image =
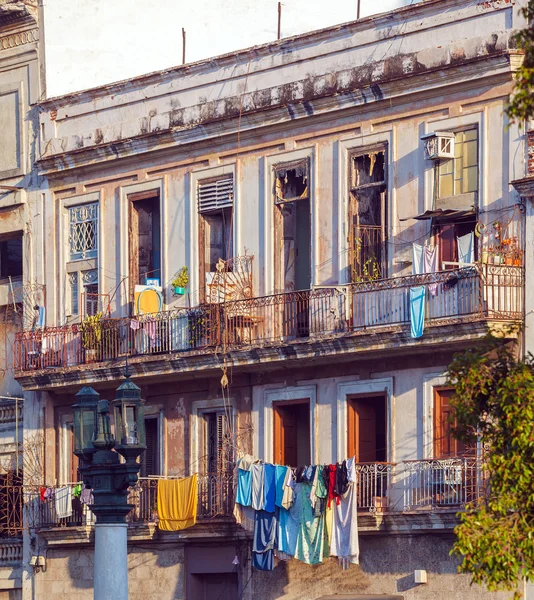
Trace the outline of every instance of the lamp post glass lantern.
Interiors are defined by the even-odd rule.
[[[116,442],[116,450],[121,454],[127,458],[137,458],[146,447],[146,441],[144,411],[144,403],[141,397],[141,389],[128,378],[117,390],[116,397],[113,401]]]
[[[100,396],[92,387],[83,387],[76,395],[78,402],[73,407],[74,435],[74,454],[83,460],[87,456],[95,452],[93,444],[96,435],[97,421],[97,409]]]

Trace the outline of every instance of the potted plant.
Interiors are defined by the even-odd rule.
[[[86,353],[86,362],[94,362],[97,357],[97,350],[100,348],[102,336],[102,325],[101,320],[104,313],[100,312],[94,315],[90,315],[84,318],[84,319],[80,325],[80,330],[82,338],[82,343]]]
[[[188,268],[184,265],[176,274],[172,280],[171,284],[174,289],[174,294],[180,296],[185,294],[185,290],[189,282]]]

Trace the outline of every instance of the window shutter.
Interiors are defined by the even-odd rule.
[[[206,181],[198,183],[197,193],[198,199],[198,209],[199,213],[205,213],[214,211],[233,206],[234,187],[233,184],[233,175],[219,179]]]
[[[157,475],[159,470],[158,467],[158,419],[156,418],[145,419],[146,449],[142,466],[142,476],[146,477],[152,475]]]

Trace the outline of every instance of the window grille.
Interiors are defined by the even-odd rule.
[[[78,314],[79,310],[79,302],[78,279],[78,272],[68,274],[69,281],[70,297],[70,314]]]
[[[77,315],[80,311],[80,291],[79,287],[80,277],[83,288],[82,293],[83,293],[82,300],[84,313],[83,316],[93,315],[98,312],[98,269],[85,270],[87,271],[69,273],[70,301],[70,314]]]
[[[215,211],[233,206],[234,189],[233,174],[222,178],[202,181],[198,183],[197,193],[198,201],[198,209],[199,213],[205,213]]]
[[[69,208],[69,234],[70,260],[97,258],[98,229],[98,203],[91,203]]]

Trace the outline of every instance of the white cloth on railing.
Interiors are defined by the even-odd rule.
[[[423,250],[424,260],[424,272],[428,274],[437,272],[439,263],[438,260],[438,250],[437,246],[433,247],[425,246]],[[429,293],[433,296],[437,295],[438,287],[438,283],[428,284]]]
[[[423,274],[424,272],[423,250],[423,246],[418,244],[413,243],[412,248],[412,274],[416,275],[419,274]]]
[[[55,494],[55,506],[56,514],[58,518],[66,518],[72,516],[72,489],[69,485],[61,488],[56,489]]]
[[[349,563],[355,564],[359,564],[359,545],[357,519],[357,501],[356,484],[351,482],[346,493],[341,499],[339,504],[333,502],[333,518],[332,531],[330,543],[330,555],[338,557],[342,567],[346,569]]]
[[[460,237],[457,237],[458,257],[458,262],[461,264],[472,264],[474,261],[474,233],[472,232]]]

